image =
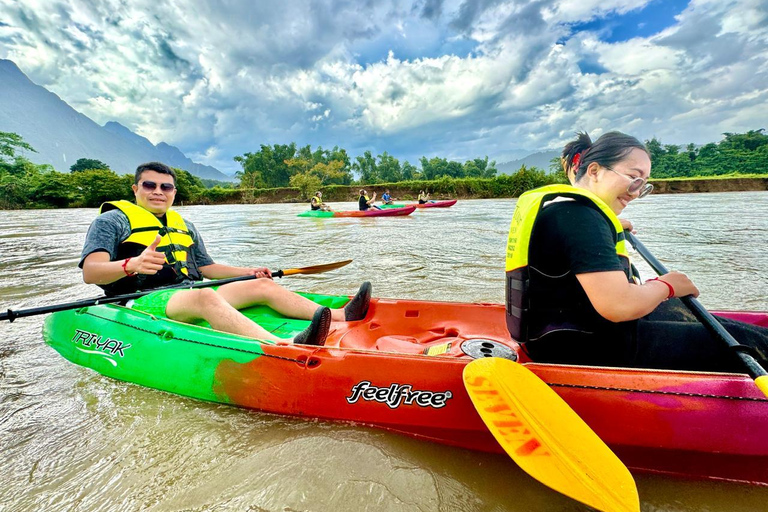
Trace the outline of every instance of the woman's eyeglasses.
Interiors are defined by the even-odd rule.
[[[638,177],[636,178],[620,173],[609,167],[603,167],[621,176],[630,180],[627,192],[631,194],[637,194],[638,199],[645,197],[653,191],[654,186],[646,181],[648,180]]]
[[[142,181],[140,184],[145,191],[151,192],[157,189],[158,184],[152,181]],[[173,184],[169,183],[161,183],[159,185],[161,192],[172,192],[176,188]]]

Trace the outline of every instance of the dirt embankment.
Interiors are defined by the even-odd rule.
[[[651,180],[654,186],[654,194],[725,192],[754,191],[768,191],[768,177],[760,178],[683,179]],[[274,189],[239,189],[229,190],[217,197],[208,197],[200,202],[204,204],[284,203],[309,202],[301,198],[297,188],[276,188]],[[324,188],[323,199],[327,202],[355,202],[358,198],[359,184],[350,186],[334,186]],[[369,185],[365,187],[370,195],[376,190],[378,200],[385,189],[389,188],[392,196],[397,198],[396,202],[414,202],[419,193],[419,189],[413,190],[393,184],[387,186]],[[510,196],[502,195],[469,193],[459,190],[444,192],[430,190],[431,194],[430,198],[435,200],[454,199],[502,198]]]
[[[651,180],[654,186],[654,194],[677,193],[731,192],[746,191],[768,191],[768,177],[763,178],[743,178],[709,179],[669,180]]]

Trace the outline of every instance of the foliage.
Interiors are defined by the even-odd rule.
[[[230,189],[235,187],[235,183],[228,181],[221,181],[212,179],[200,178],[200,180],[205,188],[209,189],[212,188],[217,187]]]
[[[688,144],[683,151],[682,146],[664,145],[655,138],[645,142],[652,159],[652,177],[657,178],[665,178],[706,176],[718,176],[732,173],[768,175],[768,136],[761,130],[751,130],[744,134],[724,133],[725,138],[718,143],[709,143],[697,148],[694,144]]]
[[[298,189],[301,199],[308,201],[321,186],[321,180],[314,174],[310,172],[303,172],[305,173],[294,174],[290,179],[290,186]]]
[[[345,150],[335,147],[331,150],[325,150],[321,147],[312,152],[310,145],[297,149],[295,142],[288,145],[262,145],[257,153],[246,153],[233,159],[241,164],[242,170],[235,175],[240,179],[240,187],[245,189],[287,187],[290,183],[291,177],[297,174],[313,173],[324,184],[348,184],[352,182],[350,160]]]
[[[176,175],[176,180],[177,190],[175,200],[175,204],[180,204],[193,202],[197,201],[199,197],[203,192],[205,188],[201,179],[182,169],[174,168]]]
[[[7,160],[5,159],[13,160],[16,156],[16,150],[19,149],[36,152],[34,148],[24,141],[21,136],[15,133],[7,132],[0,132],[0,162]]]
[[[110,168],[107,164],[101,161],[96,159],[84,158],[79,158],[70,168],[71,173],[78,172],[91,169],[100,169],[109,170]]]
[[[436,157],[420,159],[421,170],[407,162],[401,163],[386,152],[374,157],[370,150],[352,160],[343,148],[335,147],[331,150],[290,145],[262,146],[257,153],[247,153],[235,158],[241,165],[239,189],[230,183],[202,180],[183,170],[177,169],[177,204],[202,203],[228,203],[306,200],[318,189],[323,190],[325,201],[352,201],[356,196],[352,171],[358,173],[359,183],[389,188],[394,196],[406,200],[414,199],[419,190],[428,190],[435,197],[474,197],[479,198],[516,197],[526,190],[550,183],[566,183],[558,158],[550,161],[550,169],[558,172],[547,174],[535,168],[522,167],[515,174],[496,176],[495,162],[480,157],[460,163]],[[17,152],[36,151],[17,134],[0,132],[0,208],[98,207],[105,200],[132,199],[133,175],[119,176],[97,160],[81,159],[75,173],[58,173],[49,165],[37,165]],[[691,144],[680,146],[665,144],[655,138],[646,142],[653,162],[653,177],[657,179],[680,179],[726,177],[768,177],[768,137],[761,128],[743,133],[725,133],[722,141],[698,146]],[[101,163],[102,168],[84,169]]]
[[[114,171],[103,169],[91,169],[68,175],[75,195],[74,205],[82,207],[99,207],[103,202],[122,199],[130,200],[134,198],[131,188],[134,179],[133,175],[118,176]]]

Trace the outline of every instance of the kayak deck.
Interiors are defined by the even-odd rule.
[[[500,452],[500,448],[475,411],[460,378],[464,367],[471,359],[462,348],[474,343],[486,350],[504,349],[519,354],[520,361],[550,385],[632,469],[702,478],[732,480],[768,486],[768,402],[747,375],[538,364],[528,362],[506,330],[504,305],[373,299],[367,316],[363,321],[333,323],[325,347],[265,343],[214,331],[204,325],[183,324],[118,306],[106,305],[56,313],[45,319],[45,341],[71,361],[117,379],[196,398],[283,414],[361,423],[428,440],[481,451]],[[285,318],[262,305],[243,312],[280,337],[291,337],[309,325],[307,321]],[[331,307],[342,307],[350,297],[304,294],[313,301]],[[735,316],[768,323],[768,314],[729,312]]]

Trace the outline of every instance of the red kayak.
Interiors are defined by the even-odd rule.
[[[458,201],[454,199],[453,200],[435,201],[431,201],[426,203],[420,204],[418,203],[411,205],[417,208],[444,208],[452,206]]]
[[[455,199],[452,200],[432,201],[423,204],[415,203],[407,205],[399,204],[387,204],[381,205],[381,208],[387,209],[407,207],[424,208],[446,208],[454,205],[458,201]]]
[[[332,211],[310,210],[298,214],[299,217],[315,217],[319,218],[342,217],[379,217],[404,216],[409,215],[415,211],[415,206],[403,206],[403,207],[384,209],[377,209],[373,208],[363,211],[356,210],[350,211]]]
[[[112,304],[54,313],[45,320],[45,341],[70,361],[93,369],[107,376],[191,397],[282,414],[364,424],[428,440],[476,450],[500,453],[501,449],[474,408],[462,382],[462,370],[472,359],[489,356],[516,358],[550,385],[631,470],[768,485],[768,401],[748,375],[530,363],[506,330],[505,307],[499,304],[435,302],[373,298],[367,317],[363,321],[333,323],[325,346],[277,345],[218,332],[203,326],[183,324]],[[306,328],[307,321],[287,319],[262,305],[242,311],[269,331],[285,338]],[[768,328],[768,313],[729,312],[721,314]],[[304,294],[312,300],[330,307],[343,307],[349,297]]]

